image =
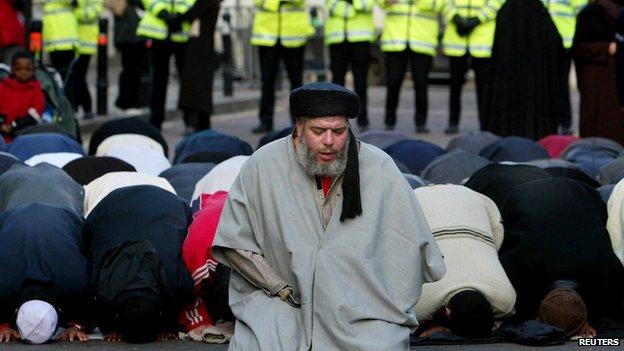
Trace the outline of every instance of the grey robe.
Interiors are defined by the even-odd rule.
[[[390,157],[375,147],[361,142],[359,158],[363,214],[353,220],[339,221],[343,201],[339,198],[325,233],[314,198],[315,182],[296,161],[292,136],[288,136],[256,151],[243,167],[229,194],[223,210],[213,247],[213,254],[221,263],[228,264],[223,254],[223,248],[242,249],[263,255],[275,272],[291,284],[294,294],[302,303],[301,309],[294,308],[277,298],[269,296],[236,273],[232,273],[230,284],[230,306],[237,319],[235,333],[228,349],[235,350],[409,350],[409,335],[417,326],[415,308],[424,282],[440,280],[446,271],[443,260],[414,194]]]

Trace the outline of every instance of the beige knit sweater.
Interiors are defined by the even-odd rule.
[[[499,261],[497,252],[502,243],[504,235],[500,214],[495,204],[487,197],[463,186],[450,185],[436,185],[418,188],[414,190],[432,232],[441,251],[444,256],[447,272],[442,280],[424,285],[421,297],[416,307],[419,321],[430,319],[437,310],[446,304],[455,293],[467,289],[473,289],[481,292],[491,304],[497,318],[512,314],[516,297],[515,291],[504,271]]]

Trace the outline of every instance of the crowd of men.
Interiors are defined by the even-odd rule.
[[[55,127],[41,123],[16,136],[0,154],[0,248],[11,255],[0,255],[0,341],[20,340],[36,344],[59,340],[87,340],[96,327],[106,341],[139,343],[182,338],[212,343],[230,342],[230,350],[282,350],[317,349],[408,350],[410,345],[467,342],[562,343],[572,337],[624,337],[624,216],[624,147],[607,139],[552,135],[537,142],[523,137],[502,137],[479,131],[455,137],[446,149],[390,131],[367,131],[356,136],[348,121],[357,119],[361,104],[357,94],[330,82],[304,84],[290,94],[290,110],[296,126],[264,136],[255,152],[244,140],[211,130],[194,133],[175,146],[175,155],[169,155],[169,145],[154,126],[135,117],[108,121],[92,134],[87,154],[77,140]]]

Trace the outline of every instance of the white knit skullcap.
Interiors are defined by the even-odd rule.
[[[57,328],[58,316],[54,307],[50,304],[44,301],[38,300],[30,300],[21,305],[18,311],[17,316],[16,324],[22,340],[34,344],[42,344],[50,340],[53,336]]]

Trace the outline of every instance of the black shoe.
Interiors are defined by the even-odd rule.
[[[421,134],[427,134],[431,131],[424,125],[419,125],[421,126],[416,126],[416,133]]]
[[[444,133],[447,134],[457,134],[458,132],[458,126],[456,125],[448,125],[445,130]]]
[[[263,124],[260,124],[260,125],[252,129],[252,133],[255,134],[261,134],[268,133],[273,131],[273,127],[269,127]]]

